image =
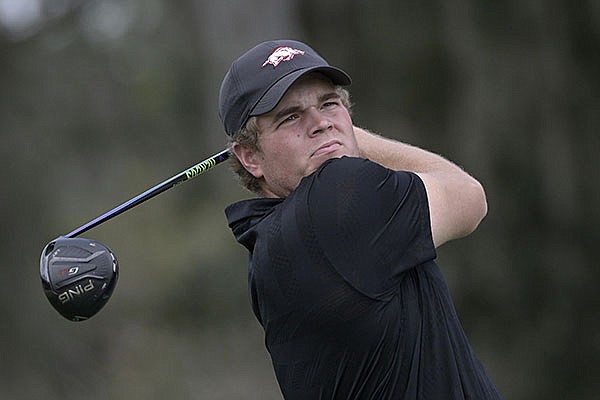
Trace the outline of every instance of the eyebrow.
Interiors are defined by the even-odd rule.
[[[291,105],[293,106],[286,107],[278,111],[273,117],[272,121],[275,122],[287,115],[292,114],[301,110],[303,108],[298,105]],[[318,104],[334,98],[340,98],[339,94],[333,90],[332,92],[328,92],[321,94],[318,98]]]

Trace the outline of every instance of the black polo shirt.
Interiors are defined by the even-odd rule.
[[[367,160],[345,157],[327,161],[315,172],[302,180],[298,188],[286,199],[255,199],[238,202],[225,209],[229,224],[237,240],[249,250],[249,293],[254,312],[265,331],[265,340],[282,393],[286,399],[433,399],[501,399],[500,395],[473,352],[461,327],[443,277],[434,260],[436,255],[432,240],[426,191],[421,180],[414,173],[393,171]]]

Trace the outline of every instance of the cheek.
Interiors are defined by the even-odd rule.
[[[344,122],[344,124],[351,126],[353,125],[351,116],[350,115],[347,109],[346,110],[344,107],[343,114],[341,117],[341,118]]]
[[[268,142],[268,153],[272,159],[287,159],[301,153],[306,147],[306,144],[303,138],[302,132],[296,131],[281,132],[281,135],[275,139]]]
[[[338,129],[344,133],[347,132],[349,126],[353,126],[351,117],[347,109],[341,108],[337,110],[332,114],[331,113],[330,119]]]
[[[299,145],[295,133],[292,141],[287,141],[273,148],[268,157],[264,160],[264,164],[266,175],[272,179],[279,181],[284,181],[296,179],[296,177],[305,175],[310,161],[307,155],[307,144]]]
[[[270,176],[276,176],[281,175],[285,167],[288,166],[292,151],[285,143],[281,142],[279,143],[271,143],[263,149],[262,165],[265,175]]]

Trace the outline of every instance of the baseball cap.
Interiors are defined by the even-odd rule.
[[[346,86],[351,84],[351,77],[342,70],[332,66],[314,50],[304,43],[293,40],[274,40],[261,43],[249,50],[233,62],[224,78],[220,89],[219,100],[219,115],[224,125],[226,133],[231,136],[243,128],[250,117],[259,115],[272,111],[277,105],[291,85],[299,78],[308,72],[319,71],[329,78],[335,85]]]

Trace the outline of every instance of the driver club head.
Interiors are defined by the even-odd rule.
[[[118,264],[114,253],[106,246],[98,241],[82,238],[74,238],[60,237],[48,243],[42,252],[40,260],[40,271],[43,288],[46,295],[51,304],[62,316],[72,321],[83,321],[95,315],[108,301],[116,285],[118,277]]]

